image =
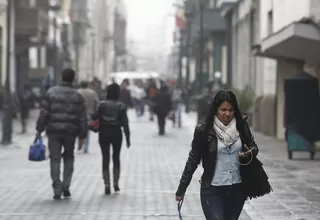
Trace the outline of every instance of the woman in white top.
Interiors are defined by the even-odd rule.
[[[238,164],[248,162],[258,154],[258,149],[253,137],[246,119],[240,112],[235,95],[230,91],[221,90],[216,95],[212,103],[210,112],[206,120],[198,125],[195,130],[192,146],[176,195],[176,200],[180,201],[183,197],[195,171],[201,160],[204,171],[201,180],[201,188],[200,192],[203,211],[207,220],[237,220],[239,217],[246,199],[252,194],[243,189],[242,172],[242,167]],[[261,192],[262,195],[268,192]]]

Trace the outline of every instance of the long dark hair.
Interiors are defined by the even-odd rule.
[[[107,87],[107,100],[118,100],[120,95],[120,87],[117,83],[113,83],[108,86]]]
[[[220,90],[215,96],[212,102],[211,106],[210,111],[205,121],[206,121],[206,129],[208,130],[212,128],[213,128],[213,126],[214,118],[217,113],[219,107],[222,103],[226,101],[228,102],[232,105],[234,112],[234,116],[236,120],[237,124],[237,129],[240,133],[243,132],[244,125],[244,121],[238,105],[237,99],[233,92],[228,90]]]

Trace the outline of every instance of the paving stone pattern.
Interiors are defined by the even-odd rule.
[[[122,163],[122,172],[120,181],[121,193],[108,196],[103,196],[103,183],[101,175],[101,156],[96,134],[92,135],[90,150],[90,154],[76,153],[75,171],[71,189],[72,198],[60,201],[53,201],[48,161],[40,162],[28,162],[27,157],[28,147],[34,138],[31,132],[25,135],[15,135],[15,144],[9,147],[0,147],[0,220],[68,220],[98,220],[103,219],[118,220],[143,220],[163,220],[178,219],[176,202],[174,200],[174,194],[187,158],[194,125],[194,114],[184,115],[184,125],[182,129],[172,128],[170,121],[167,125],[168,135],[160,138],[157,134],[156,122],[150,123],[146,117],[138,119],[131,110],[130,116],[132,135],[132,145],[131,149],[126,149],[124,143],[121,155]],[[247,202],[241,220],[251,219],[256,220],[315,220],[320,219],[320,164],[318,159],[310,161],[307,154],[296,154],[296,160],[288,161],[284,143],[255,133],[260,149],[260,158],[264,163],[275,192],[265,197]],[[202,213],[199,197],[199,181],[203,169],[199,167],[188,190],[182,210],[184,218],[192,220],[205,219]],[[34,124],[30,123],[30,129],[34,128]]]

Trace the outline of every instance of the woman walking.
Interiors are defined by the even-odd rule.
[[[176,195],[176,200],[180,201],[183,197],[195,171],[201,160],[204,170],[201,180],[201,188],[200,192],[202,209],[207,220],[237,220],[241,214],[247,195],[243,189],[241,168],[239,160],[247,162],[256,157],[258,153],[258,149],[250,130],[246,117],[241,115],[235,95],[230,91],[226,91],[222,90],[217,93],[211,105],[211,109],[206,120],[198,125],[195,130],[192,146]]]
[[[105,194],[108,195],[111,193],[110,186],[110,174],[109,170],[110,154],[110,147],[112,144],[113,150],[113,184],[115,192],[120,191],[119,185],[120,171],[120,154],[122,142],[122,133],[121,128],[123,128],[125,135],[127,146],[129,149],[130,145],[130,135],[129,124],[125,104],[118,101],[120,94],[120,88],[118,84],[114,83],[107,87],[107,99],[101,102],[96,115],[93,119],[98,119],[100,122],[99,133],[99,141],[101,149],[103,162],[102,163],[103,177],[105,185]]]

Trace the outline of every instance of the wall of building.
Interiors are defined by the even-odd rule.
[[[251,71],[250,70],[250,59],[251,55],[250,38],[250,8],[251,0],[243,0],[238,3],[234,9],[233,14],[232,20],[233,30],[234,35],[233,36],[233,51],[234,55],[233,60],[233,69],[232,73],[233,73],[232,87],[236,89],[242,90],[248,85],[254,86],[250,76]]]
[[[268,0],[239,0],[233,9],[232,20],[233,33],[232,40],[233,47],[232,50],[232,87],[236,89],[243,90],[247,87],[253,89],[256,97],[254,101],[254,106],[251,110],[253,115],[253,124],[256,129],[266,134],[275,135],[276,126],[275,107],[276,101],[275,97],[276,91],[276,61],[261,57],[254,56],[252,52],[253,45],[259,44],[269,30],[267,18],[262,17],[270,10],[265,10],[265,7],[270,7]]]
[[[275,60],[266,58],[263,58],[262,62],[261,63],[261,71],[260,76],[261,76],[259,85],[263,88],[261,92],[263,96],[264,95],[275,95],[276,89],[276,74],[277,64]],[[276,14],[276,10],[271,13],[275,13],[270,17],[274,19],[270,19],[268,15],[270,11],[273,11],[273,0],[260,0],[260,42],[270,34],[275,32],[276,31],[275,27],[277,26],[278,22]]]
[[[272,31],[276,32],[280,30],[294,21],[297,21],[304,17],[309,17],[310,15],[310,0],[299,1],[285,0],[280,1],[276,0],[273,0],[273,5],[272,5],[274,13],[274,30]],[[319,1],[317,1],[318,3],[319,5]]]
[[[100,0],[90,0],[88,3],[88,9],[89,19],[91,27],[87,32],[86,37],[86,44],[84,49],[82,49],[86,51],[86,62],[84,62],[85,68],[87,70],[86,77],[96,77],[101,80],[105,79],[108,73],[112,72],[115,60],[115,55],[114,42],[115,44],[114,33],[115,28],[114,25],[115,13],[116,9],[125,19],[127,19],[126,8],[123,1],[109,0],[110,1]]]
[[[262,40],[282,29],[293,22],[298,21],[306,17],[313,17],[317,21],[319,21],[320,15],[320,6],[319,1],[313,0],[298,1],[286,0],[279,1],[275,0],[262,0],[260,7],[261,12],[260,16],[261,20],[261,27],[260,31]],[[270,84],[265,87],[265,92],[274,92],[270,89],[275,83],[276,87],[276,133],[276,137],[280,139],[284,139],[285,130],[284,123],[284,104],[285,96],[283,88],[284,86],[284,79],[291,76],[300,70],[299,67],[299,63],[292,61],[283,59],[279,60],[264,59],[264,79],[262,79],[265,85]],[[320,73],[318,64],[307,64],[304,69],[311,74],[319,78]],[[273,19],[270,19],[270,12],[273,12]],[[270,76],[270,71],[273,74]]]
[[[310,8],[310,12],[311,16],[315,19],[316,22],[319,22],[320,20],[320,5],[318,0],[309,0]]]

